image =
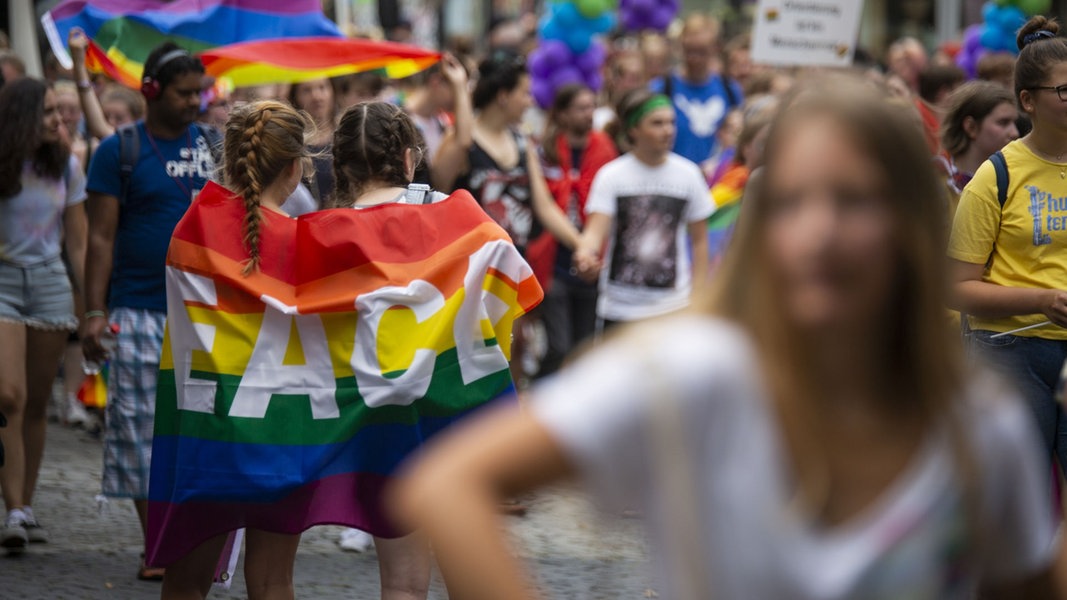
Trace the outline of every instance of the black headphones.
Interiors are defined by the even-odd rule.
[[[160,95],[162,91],[162,86],[157,79],[158,75],[166,64],[180,57],[189,57],[188,52],[181,48],[170,51],[162,56],[151,73],[146,71],[143,76],[140,89],[143,96],[149,101],[157,99]]]

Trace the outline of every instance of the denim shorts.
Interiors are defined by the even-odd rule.
[[[30,266],[20,266],[0,261],[0,321],[15,322],[38,329],[75,331],[78,323],[74,313],[74,305],[72,291],[66,268],[60,257]]]

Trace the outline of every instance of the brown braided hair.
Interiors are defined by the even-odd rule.
[[[238,107],[231,114],[226,124],[223,151],[224,156],[223,179],[227,188],[242,198],[246,209],[243,231],[249,258],[243,270],[245,276],[260,266],[259,242],[262,217],[260,210],[261,195],[285,170],[293,160],[307,158],[306,142],[313,133],[314,125],[310,116],[287,105],[276,101],[260,101]]]
[[[370,188],[369,184],[376,183],[388,186],[407,187],[410,182],[404,163],[405,150],[412,149],[416,165],[424,154],[422,137],[408,115],[399,106],[378,101],[360,103],[346,110],[334,134],[333,151],[333,164],[336,186],[333,196],[335,207],[351,207],[357,198]]]

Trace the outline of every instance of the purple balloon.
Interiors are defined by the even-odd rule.
[[[669,7],[661,5],[662,6],[657,7],[650,17],[649,22],[653,29],[660,30],[665,30],[670,24],[674,17],[675,11]]]
[[[539,47],[530,53],[528,63],[528,70],[532,77],[539,78],[547,78],[553,69],[553,65],[550,64],[543,48]]]
[[[981,25],[970,25],[965,31],[963,38],[962,49],[966,51],[975,51],[981,47],[981,42],[980,38],[981,34]]]
[[[646,28],[646,23],[643,16],[631,10],[621,11],[620,9],[620,21],[624,30],[633,32],[642,30]]]
[[[587,74],[599,71],[604,62],[606,55],[603,45],[598,42],[594,42],[587,51],[575,57],[574,63],[582,72]]]
[[[544,54],[545,60],[554,67],[570,64],[574,57],[568,44],[560,40],[548,40],[541,43],[541,50]]]
[[[658,7],[657,0],[634,0],[631,9],[632,11],[641,15],[646,19],[646,24]]]
[[[586,75],[585,83],[589,88],[595,92],[599,91],[603,84],[603,78],[599,72],[595,72]]]
[[[550,107],[554,98],[554,89],[550,81],[543,79],[536,78],[531,81],[531,93],[535,100],[541,108],[546,109]]]
[[[558,69],[551,75],[550,80],[553,89],[557,90],[566,85],[574,83],[584,83],[584,78],[582,73],[575,66],[565,66]]]

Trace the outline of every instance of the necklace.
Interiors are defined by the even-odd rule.
[[[186,198],[192,199],[191,189],[192,185],[192,178],[191,174],[187,176],[188,185],[175,175],[168,173],[168,175],[178,186],[182,191]],[[160,163],[166,172],[167,162],[159,149],[153,136],[148,130],[146,125],[145,132],[147,137]],[[193,146],[190,127],[186,129],[187,139],[187,147],[191,155]]]
[[[1030,147],[1039,157],[1051,162],[1055,162],[1059,169],[1059,175],[1061,179],[1067,178],[1067,164],[1064,164],[1064,156],[1066,153],[1061,153],[1055,156],[1055,160],[1052,159],[1052,155],[1043,151],[1038,149],[1031,140]]]

